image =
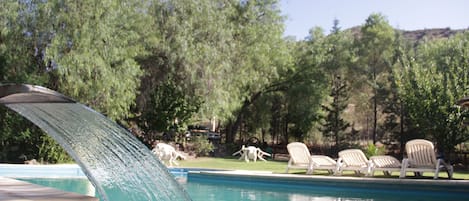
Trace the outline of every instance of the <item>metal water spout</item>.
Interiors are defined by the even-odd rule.
[[[0,85],[0,104],[25,103],[75,103],[75,101],[61,94],[49,89],[39,86],[20,84],[9,84],[5,85]]]
[[[103,200],[121,201],[164,200],[168,201],[177,200],[191,200],[188,194],[174,178],[169,171],[156,157],[150,150],[126,129],[99,113],[55,91],[39,86],[16,84],[0,85],[0,103],[20,114],[39,127],[58,142],[78,164],[99,193],[99,197]]]

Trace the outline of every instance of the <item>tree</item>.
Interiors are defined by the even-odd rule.
[[[415,60],[407,65],[401,70],[395,72],[396,81],[399,88],[399,93],[403,100],[404,106],[408,115],[408,120],[413,128],[414,133],[413,137],[430,139],[437,142],[436,144],[440,152],[452,153],[456,145],[469,139],[469,133],[466,126],[463,122],[467,117],[468,113],[455,106],[456,101],[464,96],[469,86],[469,83],[467,78],[469,67],[467,50],[469,46],[469,36],[467,33],[463,35],[458,35],[453,38],[424,43],[417,50],[418,55]]]
[[[388,44],[393,44],[394,38],[394,30],[388,23],[386,19],[383,15],[374,13],[369,16],[361,29],[361,37],[358,39],[359,55],[360,60],[358,61],[361,66],[361,71],[367,76],[365,80],[371,88],[372,98],[373,126],[372,139],[373,137],[373,143],[376,143],[378,120],[378,106],[381,97],[378,97],[378,91],[382,86],[378,81],[380,80],[382,73],[387,71],[391,66],[389,61],[391,50],[391,46]]]
[[[188,122],[194,114],[198,112],[200,104],[200,97],[190,97],[184,94],[182,89],[177,87],[173,82],[168,81],[161,86],[155,88],[152,94],[150,102],[151,106],[150,105],[151,110],[144,111],[141,120],[139,121],[140,125],[144,129],[146,133],[159,132],[164,132],[173,131],[178,132],[187,125]]]
[[[320,114],[321,104],[324,99],[327,82],[322,66],[321,66],[325,59],[326,49],[324,46],[326,38],[321,28],[316,27],[310,30],[310,35],[307,41],[298,44],[293,51],[295,62],[293,67],[282,75],[283,95],[283,105],[284,111],[276,114],[283,114],[283,132],[287,143],[290,134],[298,140],[302,140],[308,137],[312,130],[314,125],[320,120]]]
[[[231,76],[224,82],[229,90],[230,96],[234,102],[228,105],[236,106],[233,115],[229,119],[227,126],[227,142],[232,142],[236,134],[246,112],[251,104],[252,104],[263,94],[278,90],[277,84],[270,84],[275,82],[279,79],[279,74],[289,67],[290,57],[287,50],[287,46],[285,42],[282,38],[283,28],[283,19],[280,15],[277,0],[269,0],[267,1],[241,1],[234,6],[235,12],[232,17],[232,23],[235,31],[233,34],[233,43],[236,48],[232,53],[231,59],[232,67],[229,72]]]
[[[328,82],[329,98],[324,99],[322,106],[326,116],[320,129],[325,137],[333,139],[337,150],[345,146],[345,140],[347,139],[345,130],[351,125],[343,119],[342,115],[344,111],[348,106],[348,93],[349,89],[347,76],[354,58],[353,41],[349,31],[341,32],[339,25],[339,20],[335,19],[333,25],[331,32],[324,40],[322,45],[325,49],[324,58],[319,65],[320,65],[323,70]]]
[[[325,122],[321,130],[324,136],[328,138],[334,139],[336,150],[340,150],[346,146],[348,138],[346,136],[346,129],[350,127],[350,124],[344,120],[341,116],[344,111],[348,105],[347,101],[348,97],[347,93],[348,91],[347,86],[344,80],[340,77],[336,77],[333,81],[332,79],[333,84],[332,84],[330,97],[332,97],[332,101],[330,106],[324,105],[322,106],[326,113]]]
[[[0,82],[7,83],[27,83],[41,85],[47,84],[48,80],[48,75],[47,66],[43,59],[45,49],[47,46],[46,36],[39,31],[44,29],[44,19],[34,2],[24,2],[2,1],[0,5]]]
[[[382,126],[383,134],[381,138],[384,144],[390,145],[396,142],[400,143],[400,153],[404,153],[405,142],[412,138],[412,133],[416,133],[411,129],[412,127],[407,120],[408,118],[403,98],[399,92],[399,87],[396,80],[396,72],[399,72],[407,66],[409,66],[413,59],[413,49],[410,42],[403,39],[402,33],[396,32],[395,40],[393,44],[393,50],[391,62],[392,66],[392,70],[386,77],[386,82],[383,88],[379,91],[380,95],[383,99],[382,105],[385,118]]]
[[[112,119],[122,119],[130,115],[130,108],[134,102],[140,82],[140,77],[143,73],[135,58],[143,53],[143,38],[146,34],[146,27],[152,27],[147,15],[147,4],[143,1],[83,0],[85,1],[48,1],[39,6],[46,17],[48,25],[46,30],[38,30],[45,34],[50,41],[45,51],[44,62],[48,64],[51,72],[56,74],[57,78],[56,86],[59,91],[105,114]]]
[[[217,2],[205,0],[197,1],[183,0],[179,1],[154,1],[150,9],[150,14],[155,25],[151,29],[151,38],[148,42],[146,48],[150,54],[139,57],[139,62],[147,73],[142,80],[141,92],[138,98],[138,111],[152,110],[148,104],[153,89],[169,81],[183,90],[187,96],[197,96],[201,98],[200,112],[197,114],[203,117],[209,117],[216,116],[223,117],[230,114],[233,109],[231,96],[227,95],[231,90],[236,97],[235,91],[230,89],[238,87],[232,82],[231,72],[233,67],[230,60],[234,51],[233,40],[233,29],[231,20],[234,10],[235,1]]]
[[[34,1],[0,1],[0,84],[5,83],[26,83],[44,86],[48,86],[54,76],[49,68],[48,63],[44,61],[45,51],[48,46],[49,39],[46,30],[48,26],[47,21],[47,15],[42,11],[47,3]],[[26,160],[36,159],[42,161],[53,163],[60,162],[70,162],[71,158],[67,154],[61,147],[42,131],[26,119],[13,112],[5,107],[0,106],[0,133],[0,144],[1,150],[0,161],[12,163],[22,163]]]

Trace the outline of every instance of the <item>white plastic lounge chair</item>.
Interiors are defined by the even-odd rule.
[[[335,174],[341,175],[344,169],[345,170],[353,170],[357,174],[362,173],[366,175],[364,176],[369,176],[371,172],[372,166],[372,162],[369,160],[367,158],[364,154],[362,150],[358,149],[348,149],[341,151],[338,153],[339,157],[338,163],[340,164],[339,167],[339,171]]]
[[[453,172],[453,167],[445,163],[443,159],[437,159],[436,157],[433,143],[427,140],[421,139],[416,139],[407,142],[405,147],[407,155],[407,158],[403,159],[401,172],[400,174],[400,178],[405,178],[407,172],[414,172],[418,173],[427,172],[434,172],[434,179],[438,179],[440,169],[441,170],[446,170],[448,174],[448,178],[451,179]]]
[[[290,159],[286,169],[286,173],[288,173],[289,169],[306,169],[308,174],[312,174],[314,170],[318,169],[319,170],[327,170],[330,174],[334,173],[337,169],[337,163],[331,158],[327,156],[323,155],[311,155],[307,147],[304,143],[298,142],[292,142],[287,145],[287,148],[290,155]]]
[[[371,169],[371,175],[374,176],[374,172],[377,171],[383,171],[386,176],[391,176],[391,175],[393,171],[400,172],[401,168],[401,162],[394,157],[386,155],[381,155],[383,156],[374,156],[370,157],[370,161],[371,161],[373,165]]]
[[[271,157],[271,154],[268,153],[263,151],[259,148],[253,146],[249,146],[247,147],[244,145],[242,145],[242,148],[238,151],[232,154],[233,156],[238,155],[240,155],[239,161],[240,160],[244,159],[247,163],[248,162],[252,159],[255,163],[258,159],[265,161],[267,161],[262,157],[267,156]]]

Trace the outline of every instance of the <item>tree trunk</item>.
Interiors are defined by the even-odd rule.
[[[231,130],[233,126],[231,125],[233,124],[231,120],[230,120],[226,126],[226,134],[225,132],[226,136],[225,143],[231,143],[234,141],[233,137],[234,139],[234,135],[233,135]]]
[[[373,122],[373,144],[376,144],[377,138],[376,140],[377,132],[377,101],[376,92],[375,92],[373,108],[374,115]]]
[[[377,95],[376,73],[376,67],[373,67],[373,85],[374,83],[373,90],[373,111],[374,115],[373,122],[373,144],[376,144],[377,126]]]
[[[261,137],[262,139],[261,140],[263,145],[265,142],[265,130],[263,127],[261,130]]]
[[[284,123],[284,129],[283,133],[284,131],[285,140],[285,144],[288,144],[289,140],[288,127],[288,115],[286,115]]]
[[[399,107],[400,111],[400,153],[403,158],[404,148],[404,121],[405,121],[404,117],[403,104],[401,100],[400,103],[400,109]]]
[[[230,125],[229,124],[230,129],[227,129],[226,143],[233,143],[234,141],[234,137],[238,131],[240,125],[241,125],[244,113],[253,102],[258,98],[259,98],[262,93],[263,92],[257,92],[251,96],[250,100],[245,100],[242,107],[241,107],[237,116],[235,122]]]

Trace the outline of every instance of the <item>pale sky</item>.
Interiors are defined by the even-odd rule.
[[[469,0],[281,0],[281,5],[282,15],[287,16],[284,36],[295,36],[298,40],[302,40],[309,34],[309,30],[316,26],[322,27],[328,33],[332,26],[335,18],[339,19],[339,25],[343,30],[355,26],[364,24],[367,17],[372,13],[380,13],[387,17],[389,24],[395,28],[406,30],[413,30],[435,28],[441,28],[462,29],[469,28]]]

